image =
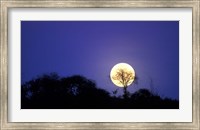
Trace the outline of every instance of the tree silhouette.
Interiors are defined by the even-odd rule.
[[[47,74],[40,76],[25,83],[21,87],[21,108],[24,109],[167,109],[165,108],[172,109],[179,109],[179,103],[177,100],[173,100],[168,98],[163,99],[159,96],[146,89],[140,89],[134,93],[130,93],[128,97],[122,98],[120,96],[116,97],[117,90],[113,92],[114,96],[112,96],[105,90],[101,89],[96,86],[95,82],[84,77],[79,75],[75,75],[70,77],[59,77],[56,73],[52,73],[47,75]]]
[[[115,98],[118,91],[118,89],[117,89],[113,91],[112,92],[112,93]]]
[[[61,78],[55,75],[55,74],[52,74],[48,75],[43,75],[26,83],[22,85],[22,108],[55,108],[53,107],[60,108],[103,108],[108,106],[108,104],[104,101],[109,101],[110,97],[108,92],[102,89],[96,87],[96,85],[93,81],[89,80],[84,77],[79,75],[75,75],[71,77],[67,77]]]
[[[133,73],[132,72],[125,69],[117,69],[117,70],[116,74],[112,76],[113,79],[118,81],[123,87],[124,93],[123,97],[125,98],[123,99],[127,99],[128,97],[128,93],[127,89],[128,85],[130,85],[134,79]]]

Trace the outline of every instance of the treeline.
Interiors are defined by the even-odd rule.
[[[125,99],[120,96],[114,96],[110,95],[110,93],[105,90],[101,89],[96,86],[95,82],[88,79],[82,76],[78,75],[73,76],[69,77],[59,77],[57,74],[53,73],[52,74],[44,75],[25,83],[21,87],[21,108],[24,109],[179,109],[179,100],[174,100],[167,98],[163,99],[158,95],[152,93],[146,89],[141,89],[134,93],[129,93],[128,97]]]

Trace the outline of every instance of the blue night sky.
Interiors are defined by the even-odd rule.
[[[129,86],[128,91],[132,93],[139,89],[144,88],[150,89],[150,79],[152,79],[155,91],[161,96],[175,99],[179,99],[179,21],[21,21],[21,79],[23,83],[37,77],[39,75],[55,72],[62,76],[81,75],[96,82],[97,86],[111,92],[117,89],[119,87],[114,86],[109,77],[110,71],[115,64],[122,62],[128,63],[135,69],[138,79],[139,77],[138,84]],[[123,91],[119,88],[121,92]]]

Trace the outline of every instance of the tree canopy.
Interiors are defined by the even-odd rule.
[[[145,89],[141,89],[134,93],[130,94],[130,96],[125,100],[119,96],[111,96],[110,93],[103,89],[97,87],[94,81],[88,79],[84,77],[79,75],[75,75],[70,77],[59,77],[57,74],[54,73],[50,74],[46,74],[38,77],[38,78],[30,80],[29,82],[24,83],[21,87],[21,108],[24,109],[123,109],[135,109],[133,108],[142,109],[161,109],[170,108],[172,109],[179,108],[179,104],[178,100],[166,99],[162,99],[160,96],[152,94],[149,90]]]

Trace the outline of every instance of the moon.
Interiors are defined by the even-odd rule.
[[[127,86],[126,87],[132,84],[135,78],[135,70],[131,67],[132,66],[126,63],[120,63],[116,64],[111,70],[110,75],[111,80],[113,83],[115,85],[119,87],[123,87]],[[123,78],[116,78],[116,76],[120,76],[119,75],[123,77]],[[125,81],[126,85],[123,84],[125,83],[121,80],[123,79],[123,80],[125,79],[126,83]],[[122,74],[120,72],[118,71],[122,71]],[[121,75],[123,74],[123,76]]]

